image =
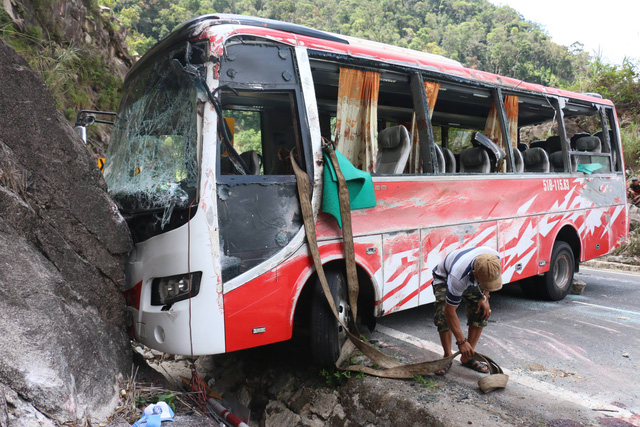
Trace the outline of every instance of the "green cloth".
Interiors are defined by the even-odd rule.
[[[602,165],[597,163],[591,163],[589,164],[581,164],[577,165],[577,171],[582,172],[588,174],[590,174],[599,169],[602,168]]]
[[[370,173],[355,168],[337,149],[335,152],[340,169],[345,178],[349,192],[351,209],[357,209],[368,208],[376,206],[376,201],[372,179]],[[323,187],[322,211],[327,213],[335,217],[341,229],[342,227],[342,221],[340,211],[338,185],[337,176],[331,160],[327,154],[323,153],[324,158]]]

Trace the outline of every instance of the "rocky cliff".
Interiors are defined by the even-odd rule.
[[[124,77],[134,61],[128,52],[125,42],[126,30],[119,24],[109,8],[100,6],[94,0],[1,0],[0,5],[0,36],[22,56],[34,69],[40,73],[54,96],[57,107],[71,124],[75,121],[77,112],[82,109],[112,111],[117,108],[120,88]],[[106,125],[89,127],[89,147],[95,157],[103,157],[110,131]]]
[[[58,423],[84,424],[88,421],[103,420],[112,412],[117,401],[118,378],[128,373],[130,366],[130,345],[125,329],[125,302],[120,290],[125,276],[122,267],[131,247],[130,237],[125,223],[107,194],[103,179],[96,167],[89,151],[56,107],[51,95],[38,74],[6,44],[0,40],[0,349],[0,425],[40,425],[48,419]]]

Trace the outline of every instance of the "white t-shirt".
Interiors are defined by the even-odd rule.
[[[479,255],[487,253],[492,255],[499,256],[498,252],[488,247],[481,247],[463,249],[459,249],[449,253],[433,270],[434,282],[439,280],[441,282],[446,281],[447,286],[446,297],[446,302],[453,306],[458,306],[462,299],[462,295],[466,288],[479,286],[473,274],[473,267],[475,260]]]

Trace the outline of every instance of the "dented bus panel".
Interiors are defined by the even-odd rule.
[[[312,199],[320,254],[327,269],[340,272],[344,269],[342,233],[334,218],[321,212],[323,164],[322,138],[334,139],[341,68],[379,72],[377,127],[407,126],[419,157],[410,162],[426,171],[406,166],[401,174],[373,174],[376,207],[351,211],[360,286],[359,311],[365,324],[374,325],[376,317],[433,302],[431,269],[449,252],[464,246],[490,246],[501,254],[504,283],[547,278],[559,267],[555,249],[561,241],[570,246],[571,276],[581,262],[609,253],[629,236],[621,142],[615,110],[610,101],[470,69],[443,57],[263,19],[220,14],[200,17],[182,26],[144,56],[128,74],[104,173],[109,189],[132,229],[135,246],[127,267],[126,295],[136,339],[150,347],[173,354],[218,354],[291,339],[294,322],[313,335],[323,331],[314,330],[315,269],[306,244],[295,179],[289,161],[291,155],[308,174],[313,185]],[[561,299],[567,291],[560,282],[540,290],[549,299]]]

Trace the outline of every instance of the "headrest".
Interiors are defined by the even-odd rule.
[[[536,140],[531,142],[529,147],[532,148],[545,148],[547,143],[546,140]]]
[[[562,150],[560,136],[555,135],[548,138],[547,137],[546,143],[544,148],[545,148],[547,152],[551,153]]]
[[[533,147],[523,153],[523,160],[526,165],[535,165],[543,163],[547,160],[548,156],[546,152],[542,148],[538,147]]]
[[[571,146],[575,148],[575,147],[576,142],[579,138],[591,136],[590,135],[589,133],[575,133],[571,138],[570,140]]]
[[[402,143],[403,138],[407,138],[408,132],[404,126],[398,125],[381,130],[378,135],[378,147],[386,149],[392,149],[397,147]]]
[[[465,150],[460,153],[460,159],[461,163],[468,167],[478,166],[482,165],[486,162],[487,158],[485,151],[479,147],[473,147]]]
[[[581,151],[600,152],[601,148],[601,143],[599,138],[592,136],[587,136],[576,139],[576,150]]]

